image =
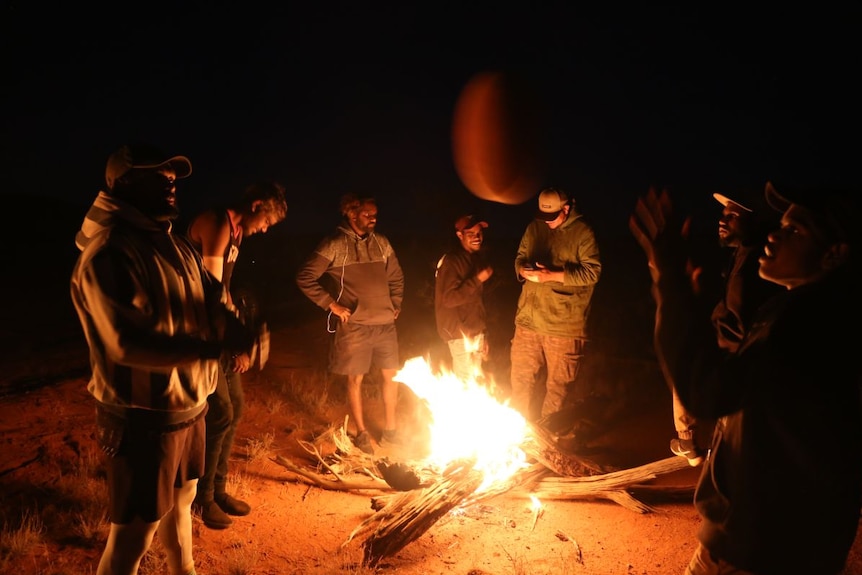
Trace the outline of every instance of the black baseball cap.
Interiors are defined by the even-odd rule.
[[[797,205],[806,209],[815,217],[816,221],[831,237],[855,244],[858,235],[859,219],[859,193],[845,189],[823,188],[783,188],[779,193],[771,182],[767,182],[765,189],[765,198],[770,207],[783,214],[791,205]]]
[[[136,143],[123,145],[110,155],[107,162],[105,176],[107,186],[109,190],[113,189],[115,182],[133,169],[155,169],[168,165],[175,171],[177,179],[188,177],[192,171],[191,161],[186,156],[170,156],[157,148],[148,144]]]

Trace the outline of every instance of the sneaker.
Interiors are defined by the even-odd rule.
[[[671,440],[670,445],[670,449],[675,455],[687,458],[689,464],[693,467],[700,465],[702,463],[704,454],[702,450],[690,439],[680,439],[676,438]]]
[[[251,510],[250,505],[243,501],[233,497],[225,493],[215,494],[215,501],[222,510],[229,515],[238,516],[245,516],[249,514]]]
[[[395,429],[390,430],[383,430],[382,435],[381,441],[384,443],[388,443],[396,445],[403,445],[403,439],[400,433]]]
[[[354,445],[362,451],[373,456],[374,452],[369,433],[366,430],[361,432],[355,437],[353,441]]]
[[[205,526],[211,529],[218,530],[226,529],[234,522],[221,508],[214,500],[210,501],[201,503],[195,503],[195,507],[201,518]]]

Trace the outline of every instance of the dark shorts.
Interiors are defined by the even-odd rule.
[[[118,524],[127,524],[137,517],[149,523],[159,520],[174,507],[174,490],[190,480],[199,479],[204,471],[206,436],[205,409],[189,420],[171,425],[157,427],[134,420],[123,419],[97,408],[97,430],[100,447],[106,454],[106,466],[109,497],[109,521]]]
[[[382,369],[399,369],[400,365],[397,335],[395,324],[375,325],[360,325],[347,322],[338,325],[330,353],[329,368],[332,373],[343,375],[362,375],[368,373],[372,365]]]

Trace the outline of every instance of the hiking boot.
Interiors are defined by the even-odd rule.
[[[670,449],[675,455],[686,458],[689,464],[693,467],[700,465],[703,460],[704,452],[690,439],[678,439],[676,438],[671,440],[670,445]]]
[[[387,443],[397,445],[403,445],[403,439],[401,435],[397,430],[393,429],[391,430],[383,430],[382,434],[381,443]]]
[[[355,437],[353,441],[354,445],[362,451],[370,455],[374,455],[374,450],[371,442],[371,438],[367,430],[361,432]]]
[[[243,501],[233,497],[225,493],[215,494],[215,501],[222,510],[229,515],[238,516],[245,516],[249,514],[251,510],[250,505]]]
[[[225,529],[231,525],[233,521],[221,508],[214,500],[201,503],[195,503],[194,506],[199,513],[204,525],[210,529],[219,530]]]

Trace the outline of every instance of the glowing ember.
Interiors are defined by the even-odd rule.
[[[432,419],[430,426],[430,454],[427,458],[428,464],[441,469],[453,461],[467,459],[476,460],[475,468],[483,473],[484,481],[476,491],[481,492],[498,482],[504,481],[526,466],[526,456],[520,446],[528,436],[528,426],[520,413],[506,405],[500,403],[474,378],[470,381],[462,381],[452,373],[434,374],[425,360],[418,357],[408,360],[395,377],[396,381],[404,383],[428,406]]]
[[[530,494],[531,503],[531,507],[533,514],[533,520],[531,530],[534,530],[537,522],[538,518],[542,516],[544,512],[544,507],[539,499],[534,495]]]
[[[539,513],[543,506],[540,500],[533,494],[529,495],[531,502],[531,510],[535,513]]]

